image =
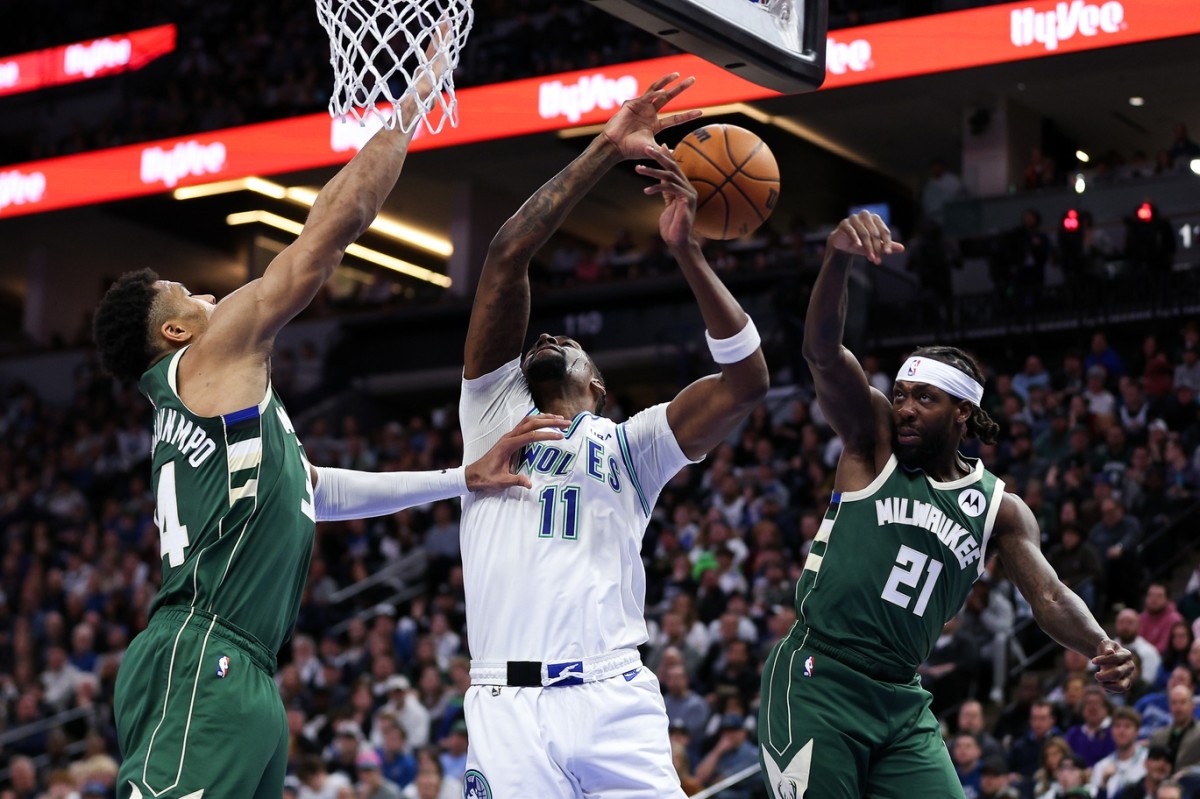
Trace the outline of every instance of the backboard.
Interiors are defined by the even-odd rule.
[[[824,79],[828,0],[588,0],[591,4],[757,84],[785,93],[793,93],[817,89]]]

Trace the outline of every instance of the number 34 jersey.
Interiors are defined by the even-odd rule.
[[[946,621],[958,612],[977,578],[983,573],[986,548],[1004,493],[1004,484],[976,461],[970,475],[948,483],[935,482],[920,470],[906,470],[892,455],[881,474],[865,489],[835,495],[815,538],[796,589],[796,609],[800,623],[838,646],[894,669],[914,669],[928,657]]]
[[[177,370],[187,348],[161,360],[142,375],[138,386],[155,407],[152,466],[163,573],[162,586],[151,608],[151,614],[163,606],[193,606],[218,616],[256,639],[272,652],[277,651],[291,632],[307,578],[315,525],[311,486],[306,459],[282,403],[269,386],[260,404],[224,416],[202,417],[189,410],[178,396]]]
[[[665,404],[644,410],[622,424],[586,413],[578,414],[562,439],[537,443],[520,453],[517,468],[531,479],[532,489],[515,488],[492,494],[472,494],[464,497],[460,530],[471,657],[481,661],[567,661],[638,646],[648,638],[644,618],[645,570],[639,553],[651,510],[663,485],[689,462],[667,424]],[[464,462],[474,462],[533,409],[533,401],[516,359],[479,379],[464,380],[459,409],[464,441]]]

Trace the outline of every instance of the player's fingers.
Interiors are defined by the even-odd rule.
[[[873,261],[877,261],[876,246],[876,240],[867,226],[864,220],[858,215],[847,220],[849,229],[855,234],[858,245],[869,259]]]
[[[664,91],[668,102],[695,84],[695,76],[689,76],[675,85]]]
[[[694,109],[660,118],[659,123],[659,130],[675,126],[700,118],[703,114],[703,109]]]
[[[532,487],[530,479],[523,475],[516,474],[500,478],[497,482],[497,489],[504,489],[514,487],[522,487],[528,489]]]
[[[674,72],[660,78],[651,85],[646,93],[647,95],[660,91],[670,83],[678,78],[680,73]]]
[[[1127,655],[1119,652],[1114,652],[1096,656],[1091,659],[1091,663],[1097,666],[1118,666],[1129,662]]]
[[[570,425],[570,420],[556,414],[536,414],[526,417],[510,432],[519,434],[530,430],[551,427],[563,428],[564,429]]]

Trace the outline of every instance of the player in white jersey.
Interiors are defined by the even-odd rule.
[[[500,229],[490,247],[476,295],[467,341],[460,413],[466,459],[486,450],[515,421],[538,410],[573,420],[563,440],[527,447],[518,465],[531,479],[533,490],[466,499],[461,526],[468,631],[473,662],[464,711],[471,736],[463,795],[482,797],[602,797],[612,799],[683,797],[671,759],[666,714],[656,676],[642,667],[636,647],[648,639],[644,618],[645,573],[639,552],[651,510],[662,486],[685,464],[699,460],[738,426],[765,394],[769,377],[754,326],[705,261],[693,232],[696,195],[669,152],[653,141],[662,128],[699,117],[696,111],[658,118],[659,109],[692,84],[671,74],[622,107],[585,151],[539,191]],[[522,359],[530,305],[528,263],[579,200],[612,166],[629,159],[654,159],[637,171],[658,182],[645,190],[666,200],[659,229],[697,299],[721,373],[693,382],[669,403],[650,407],[620,425],[602,417],[606,384],[590,358],[572,338],[542,334]]]

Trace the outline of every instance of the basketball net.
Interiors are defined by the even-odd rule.
[[[353,118],[363,125],[372,117],[388,128],[409,131],[422,119],[430,133],[439,133],[448,119],[454,128],[458,123],[453,73],[474,20],[471,0],[316,0],[318,19],[330,37],[330,61],[334,71],[334,90],[328,107],[332,118]],[[415,94],[417,110],[405,114],[400,102],[410,93]],[[438,80],[433,65],[441,60],[448,66]],[[427,92],[418,88],[421,77],[426,77]]]

